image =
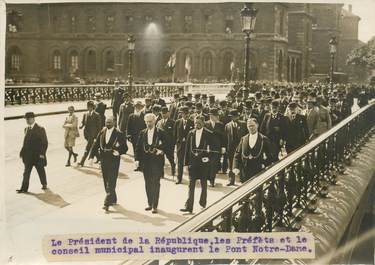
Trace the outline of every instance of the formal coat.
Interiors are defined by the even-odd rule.
[[[178,165],[177,174],[177,179],[179,182],[182,180],[183,172],[184,160],[186,143],[188,134],[190,130],[194,129],[194,123],[192,120],[188,119],[186,121],[185,129],[183,123],[183,119],[181,118],[176,121],[174,127],[174,137],[176,145],[176,149]]]
[[[294,117],[290,115],[287,116],[289,123],[289,128],[287,134],[286,145],[286,149],[287,153],[289,153],[297,149],[303,145],[308,141],[309,137],[309,131],[308,129],[306,117],[302,115],[298,114],[297,113]]]
[[[263,121],[260,128],[260,132],[264,135],[267,136],[270,141],[274,144],[276,148],[278,153],[280,152],[282,146],[281,144],[281,140],[286,142],[288,130],[288,123],[287,119],[283,114],[279,113],[273,114],[269,112],[269,113],[265,114]]]
[[[234,159],[233,168],[240,169],[240,181],[243,183],[251,178],[260,172],[268,166],[277,160],[277,154],[270,140],[265,136],[258,132],[258,137],[255,144],[253,148],[250,148],[249,143],[249,134],[242,137],[235,154]]]
[[[158,205],[160,189],[160,178],[164,177],[164,155],[166,148],[166,143],[164,131],[160,129],[155,127],[152,142],[150,145],[148,142],[148,130],[147,128],[141,131],[137,144],[135,160],[139,162],[140,167],[143,173],[145,181],[145,185],[148,203],[149,207],[152,207],[153,209],[157,209]],[[161,150],[163,154],[156,154],[156,150]]]
[[[119,119],[118,123],[120,131],[127,135],[127,134],[126,130],[129,117],[130,114],[134,113],[134,107],[132,103],[128,102],[123,102],[125,103],[121,104],[119,112]]]
[[[108,129],[105,126],[100,132],[97,137],[90,154],[90,158],[93,158],[95,154],[99,154],[100,159],[101,163],[101,167],[106,195],[104,201],[104,205],[107,206],[117,203],[116,186],[119,170],[120,160],[120,156],[126,153],[128,149],[125,136],[123,138],[122,132],[115,128],[113,130],[108,142],[106,140],[106,134],[108,133]]]
[[[105,103],[101,102],[97,102],[96,105],[95,111],[98,113],[101,119],[101,127],[104,127],[105,126],[105,122],[106,116],[105,118],[105,113],[107,106]]]
[[[129,115],[129,117],[126,130],[127,136],[127,137],[130,141],[132,143],[134,155],[135,155],[136,150],[136,146],[141,131],[146,128],[146,125],[144,119],[144,112],[141,112],[137,113],[133,113]]]
[[[318,113],[318,118],[317,131],[319,135],[327,131],[332,128],[332,123],[330,114],[329,110],[325,107],[323,106],[319,106]]]
[[[44,128],[36,123],[35,122],[33,126],[30,130],[28,127],[24,129],[25,134],[24,138],[23,145],[20,152],[20,156],[24,164],[23,182],[21,188],[22,191],[28,192],[30,175],[33,167],[35,166],[39,176],[40,181],[43,186],[47,184],[45,169],[44,168],[47,164],[47,160],[46,153],[48,146],[48,142],[46,132]]]
[[[237,147],[242,137],[248,132],[246,126],[245,122],[240,121],[234,122],[232,121],[225,126],[226,146],[226,150],[228,154],[229,164],[229,169],[232,170],[233,162],[233,158]]]
[[[81,128],[84,127],[84,137],[87,141],[84,154],[81,159],[80,164],[83,165],[86,159],[89,154],[93,144],[96,138],[102,127],[101,126],[101,120],[99,114],[94,111],[92,111],[91,116],[89,112],[85,113],[83,117]]]
[[[207,197],[207,181],[209,178],[210,170],[209,165],[210,161],[210,157],[209,150],[212,150],[212,142],[213,136],[212,132],[204,128],[203,127],[200,143],[196,143],[196,129],[190,131],[187,137],[184,165],[188,166],[189,178],[189,189],[188,198],[185,204],[185,208],[192,211],[194,203],[194,198],[195,184],[196,180],[200,180],[202,190],[201,191],[200,201],[199,202],[202,207],[206,207]]]
[[[174,154],[175,144],[174,131],[174,127],[175,121],[169,118],[165,120],[161,119],[159,120],[156,126],[164,131],[166,143],[166,156],[173,167],[174,164]]]
[[[306,110],[306,116],[309,133],[309,138],[310,140],[317,137],[319,134],[318,128],[318,124],[319,116],[318,111],[316,107],[314,107],[314,108]]]
[[[178,103],[176,102],[174,102],[170,104],[169,110],[170,114],[170,118],[173,120],[177,120],[178,112],[178,105],[177,107]]]
[[[119,114],[120,106],[123,102],[125,90],[121,88],[115,88],[113,92],[111,103],[113,112],[113,115],[116,119],[118,114]]]
[[[76,115],[74,114],[67,116],[63,125],[64,130],[65,128],[64,137],[64,147],[74,147],[76,138],[79,137],[78,123],[78,119]]]

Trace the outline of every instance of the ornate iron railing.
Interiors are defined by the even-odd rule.
[[[17,86],[6,86],[5,91],[5,105],[14,105],[58,102],[77,101],[84,101],[94,98],[95,93],[101,92],[103,99],[111,99],[114,85],[108,85],[106,84],[102,85],[39,85]],[[137,84],[132,86],[133,97],[138,98],[143,98],[146,94],[151,92],[155,89],[158,89],[161,93],[161,97],[172,97],[174,93],[178,93],[184,90],[184,84],[162,85],[141,85]],[[125,90],[129,90],[129,86],[125,86]]]
[[[189,232],[263,232],[286,231],[298,231],[300,227],[301,214],[305,211],[314,212],[316,208],[317,198],[328,196],[328,185],[335,185],[337,174],[344,171],[344,165],[348,164],[368,138],[369,133],[375,124],[375,104],[371,104],[359,110],[328,131],[304,146],[292,153],[282,160],[272,165],[203,211],[194,216],[171,231],[184,233]],[[203,260],[204,264],[217,263],[228,264],[235,260]],[[167,261],[167,264],[186,264],[190,261],[175,261]],[[156,264],[158,261],[145,261],[137,264]],[[255,261],[241,261],[249,264]],[[198,265],[202,261],[194,260]]]

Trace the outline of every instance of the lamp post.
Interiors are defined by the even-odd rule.
[[[331,59],[330,78],[330,86],[331,90],[333,90],[333,86],[334,68],[334,64],[335,56],[337,52],[337,46],[338,42],[337,41],[336,36],[332,36],[329,42],[329,46]]]
[[[242,31],[246,34],[245,39],[245,53],[244,74],[244,87],[249,88],[249,75],[250,53],[250,34],[254,32],[256,19],[256,14],[257,16],[258,10],[254,8],[253,7],[253,3],[245,3],[245,7],[241,10],[240,15],[241,17]]]
[[[133,97],[132,85],[133,81],[133,59],[135,48],[135,39],[133,35],[129,35],[127,40],[128,42],[128,48],[129,66],[128,76],[129,84],[129,94],[132,99]]]

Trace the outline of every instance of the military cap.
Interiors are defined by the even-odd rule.
[[[169,107],[163,106],[161,109],[162,114],[163,113],[167,113],[169,111],[168,108]]]
[[[217,108],[212,108],[209,110],[209,114],[216,116],[218,116],[219,112]]]
[[[231,117],[238,116],[239,114],[238,110],[234,109],[231,109],[229,112],[228,116]]]
[[[187,114],[189,113],[189,108],[187,106],[183,106],[179,108],[179,112],[181,112]]]
[[[196,108],[199,109],[203,108],[203,104],[201,102],[197,102],[195,105]]]
[[[156,112],[161,110],[161,105],[156,104],[156,106],[155,104],[152,108],[152,111],[156,111]]]
[[[25,119],[34,118],[35,118],[35,116],[34,112],[26,112],[24,116]]]
[[[293,102],[289,103],[288,107],[291,109],[293,109],[297,108],[298,104],[296,102]]]

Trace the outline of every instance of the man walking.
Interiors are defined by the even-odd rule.
[[[21,188],[16,191],[19,193],[24,193],[28,192],[30,175],[33,167],[35,167],[38,173],[40,181],[42,185],[42,189],[47,189],[47,182],[46,178],[45,167],[47,163],[46,156],[46,151],[48,146],[48,142],[45,129],[37,124],[35,122],[35,116],[33,112],[27,112],[25,115],[26,122],[28,126],[25,129],[25,134],[22,148],[20,152],[20,156],[24,164],[24,168],[23,179]]]

